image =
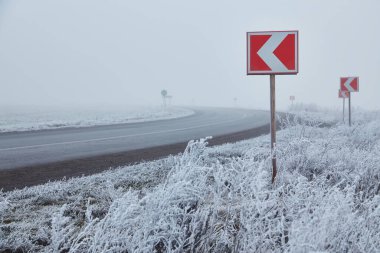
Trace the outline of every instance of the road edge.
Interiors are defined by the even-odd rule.
[[[86,176],[102,172],[109,169],[125,166],[142,162],[155,160],[183,152],[186,147],[188,142],[176,143],[141,149],[110,154],[80,158],[67,161],[62,161],[38,165],[29,166],[0,171],[0,188],[4,191],[9,191],[46,183],[50,181],[62,180],[64,178],[69,178]],[[229,134],[217,136],[208,141],[210,146],[214,146],[243,140],[257,137],[263,135],[268,134],[271,126],[267,124],[262,126]]]

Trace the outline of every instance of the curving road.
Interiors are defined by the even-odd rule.
[[[153,159],[173,153],[181,152],[188,141],[208,136],[216,136],[213,144],[219,144],[230,141],[234,141],[252,136],[242,136],[246,131],[259,129],[256,135],[267,131],[269,120],[269,113],[265,111],[258,111],[237,109],[197,108],[194,115],[182,118],[141,123],[124,124],[79,128],[69,128],[63,129],[8,133],[0,134],[0,188],[7,189],[32,185],[54,179],[58,179],[64,176],[75,176],[94,173],[110,167],[138,161]]]

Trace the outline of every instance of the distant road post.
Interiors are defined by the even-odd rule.
[[[359,77],[341,77],[340,80],[340,87],[341,91],[348,92],[350,93],[348,99],[348,100],[349,106],[348,104],[349,110],[349,126],[351,126],[351,93],[354,92],[358,92],[359,90]]]
[[[270,96],[271,122],[270,126],[271,132],[271,145],[272,167],[272,183],[274,183],[277,174],[276,155],[276,124],[275,101],[275,75],[293,75],[298,73],[298,31],[270,31],[266,32],[247,32],[247,75],[270,75]]]

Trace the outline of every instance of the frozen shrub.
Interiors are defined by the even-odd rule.
[[[212,148],[207,147],[208,138],[190,142],[183,154],[152,162],[121,168],[98,175],[49,184],[1,194],[0,201],[0,249],[23,249],[27,251],[55,252],[239,252],[380,252],[380,123],[377,117],[361,116],[364,120],[358,120],[352,129],[342,124],[322,126],[317,122],[300,123],[299,118],[293,118],[284,123],[285,129],[279,132],[276,150],[279,172],[275,184],[271,184],[271,166],[270,145],[268,136]]]

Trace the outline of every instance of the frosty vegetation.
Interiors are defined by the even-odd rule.
[[[175,118],[188,116],[194,113],[192,110],[185,108],[170,106],[164,109],[159,106],[126,106],[125,108],[121,107],[86,107],[82,108],[72,107],[21,107],[1,108],[0,113],[0,132],[26,131],[64,128],[71,127],[82,127],[128,123],[133,123]]]
[[[322,107],[315,104],[296,103],[289,106],[288,109],[291,113],[297,115],[301,118],[305,120],[311,121],[315,121],[327,123],[332,123],[342,121],[343,117],[342,110],[342,105],[333,109],[329,107]],[[363,117],[372,117],[373,113],[369,113],[361,108],[352,106],[352,114],[355,114],[355,119],[360,121],[364,121]],[[345,119],[348,123],[348,100],[345,103]],[[343,100],[340,101],[343,103]]]
[[[21,252],[232,252],[380,252],[380,117],[375,112],[358,117],[366,120],[356,120],[352,128],[340,123],[327,128],[316,124],[299,124],[297,119],[284,120],[285,128],[278,132],[277,152],[279,173],[275,185],[271,184],[271,162],[269,136],[264,136],[254,139],[212,148],[207,148],[207,139],[190,142],[183,154],[155,161],[120,168],[92,176],[57,182],[0,194],[0,249]]]

